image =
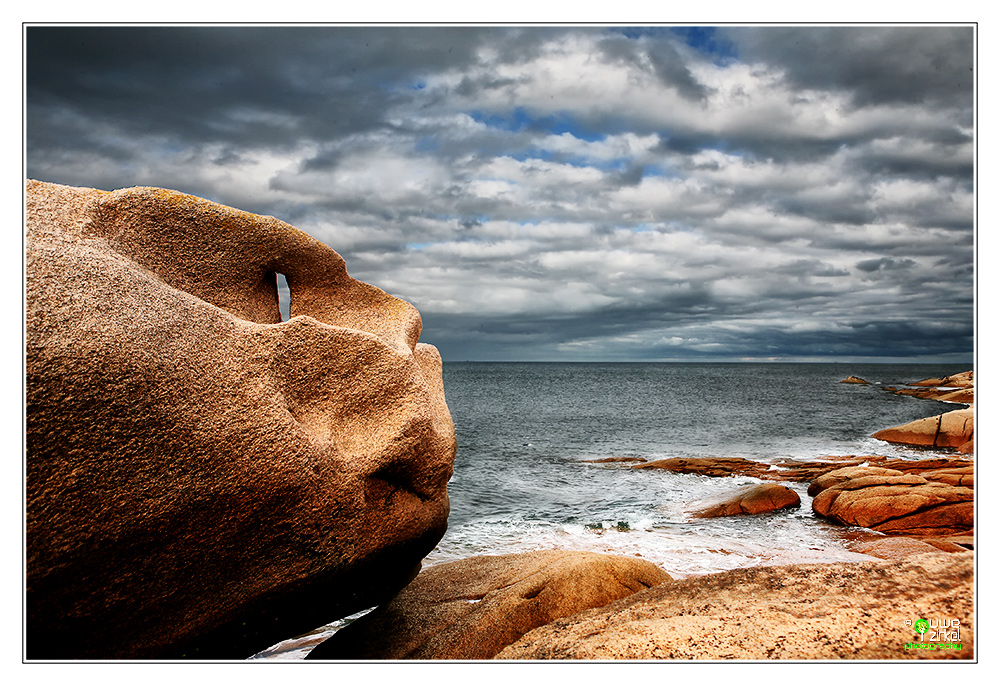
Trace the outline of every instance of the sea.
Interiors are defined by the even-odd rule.
[[[595,463],[604,458],[738,457],[767,462],[872,455],[918,459],[954,455],[953,451],[897,446],[870,437],[875,431],[965,406],[893,394],[885,388],[967,371],[972,365],[801,363],[448,363],[444,365],[445,394],[455,425],[458,447],[449,491],[451,510],[447,534],[423,562],[424,568],[464,558],[548,549],[581,550],[643,558],[659,566],[676,579],[750,566],[871,559],[849,551],[847,543],[864,533],[830,523],[813,514],[806,483],[785,483],[800,495],[801,507],[762,515],[700,519],[690,516],[698,503],[760,481],[749,477],[713,477],[634,468],[630,462]],[[256,659],[301,659],[315,640],[329,636],[353,617],[322,627],[305,639],[262,652]],[[851,374],[869,381],[868,385],[840,383]]]

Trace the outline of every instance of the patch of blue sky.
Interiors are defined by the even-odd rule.
[[[638,39],[644,37],[651,37],[656,38],[670,35],[671,27],[663,26],[627,26],[623,27],[610,27],[607,31],[621,34],[630,39]]]
[[[601,140],[610,134],[626,131],[625,125],[602,120],[599,127],[587,124],[578,118],[567,112],[559,112],[543,114],[533,114],[523,107],[516,107],[504,113],[486,113],[479,111],[473,111],[468,113],[474,120],[490,127],[511,132],[532,131],[557,135],[568,133],[581,140],[592,142]]]
[[[728,63],[738,58],[737,47],[713,26],[641,26],[637,27],[622,27],[610,29],[631,39],[637,40],[643,38],[657,39],[674,38],[679,38],[687,45],[712,58],[718,64]]]
[[[666,177],[668,178],[680,176],[680,173],[675,169],[662,165],[654,163],[648,163],[643,166],[643,177]]]
[[[440,146],[436,137],[428,135],[418,138],[414,143],[414,152],[434,152],[438,150]]]
[[[484,223],[492,220],[492,216],[487,214],[482,214],[474,216],[471,216],[463,214],[459,215],[450,213],[437,212],[426,215],[433,219],[443,221],[450,221],[454,220]]]
[[[652,224],[647,222],[641,222],[639,223],[633,224],[628,227],[633,233],[642,233],[661,232],[663,229],[663,223]]]
[[[702,53],[713,57],[717,63],[735,60],[738,56],[736,46],[718,31],[717,27],[705,26],[690,26],[686,27],[671,27],[671,33],[681,38],[686,44]]]
[[[571,154],[539,147],[533,146],[528,150],[516,152],[509,152],[507,156],[520,162],[525,162],[531,160],[539,160],[577,167],[585,167],[597,169],[601,171],[624,171],[631,167],[631,159],[626,157],[603,159],[585,155]]]

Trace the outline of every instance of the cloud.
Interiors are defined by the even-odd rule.
[[[745,27],[78,27],[34,26],[27,29],[27,171],[32,178],[108,189],[136,185],[166,186],[286,220],[342,252],[352,274],[414,302],[424,317],[424,339],[440,346],[447,359],[532,359],[953,358],[971,355],[973,270],[973,29],[967,26]]]

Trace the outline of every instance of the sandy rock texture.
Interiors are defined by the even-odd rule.
[[[699,518],[760,514],[800,505],[800,496],[790,488],[774,483],[748,485],[731,493],[724,494],[713,500],[698,503],[692,516]]]
[[[571,551],[541,551],[532,553],[476,557],[427,568],[392,601],[347,626],[311,652],[307,659],[489,659],[532,629],[583,610],[601,606],[653,586],[671,581],[671,576],[652,563],[635,558]]]
[[[905,559],[917,555],[937,552],[940,548],[927,542],[903,536],[885,538],[851,543],[847,547],[852,551],[884,559]],[[964,549],[959,548],[948,552],[964,552]]]
[[[338,253],[283,222],[168,190],[133,188],[110,192],[28,181],[26,263],[27,597],[26,638],[28,659],[127,658],[244,658],[277,642],[384,600],[408,582],[445,530],[456,436],[444,397],[437,349],[419,342],[421,319],[413,307],[349,276]],[[284,273],[291,289],[291,320],[280,321],[274,273]]]
[[[534,630],[498,654],[497,659],[648,660],[883,660],[973,658],[973,553],[933,553],[902,561],[820,564],[749,568],[674,581],[645,590],[603,607],[558,620]],[[904,646],[920,639],[913,629],[913,620],[929,618],[959,621],[961,650],[911,650]]]

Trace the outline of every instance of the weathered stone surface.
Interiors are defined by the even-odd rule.
[[[837,484],[864,476],[880,475],[889,476],[896,476],[903,475],[902,471],[880,467],[858,465],[833,470],[822,475],[812,482],[807,490],[807,494],[814,497],[823,490]]]
[[[532,629],[586,609],[602,606],[646,588],[671,581],[671,577],[657,566],[641,559],[572,551],[542,551],[533,553],[475,557],[426,569],[392,601],[347,626],[310,653],[308,659],[488,659]]]
[[[896,537],[894,536],[876,540],[860,541],[851,544],[847,547],[852,551],[885,559],[904,559],[922,554],[939,552],[940,548],[929,543],[916,539],[902,536]],[[958,552],[965,552],[962,548],[956,546]]]
[[[816,513],[839,523],[870,528],[887,534],[935,536],[963,533],[973,529],[974,489],[931,481],[913,474],[899,475],[876,475],[864,476],[835,484],[822,491],[813,499],[812,506]]]
[[[899,426],[877,431],[872,437],[884,441],[909,445],[957,448],[972,439],[974,430],[974,409],[970,407],[945,413],[937,416],[924,418]]]
[[[606,606],[558,620],[534,630],[496,655],[498,659],[646,660],[663,659],[688,660],[880,660],[974,658],[973,610],[973,553],[938,553],[897,561],[821,564],[750,568],[679,580],[645,590]],[[930,614],[960,621],[961,650],[906,650],[903,646],[920,638],[906,622]]]
[[[975,470],[972,464],[962,466],[938,469],[920,472],[919,475],[931,481],[937,481],[957,486],[962,486],[974,488],[975,474]]]
[[[135,188],[111,192],[27,182],[26,300],[27,522],[26,634],[28,658],[244,658],[279,641],[377,603],[407,583],[446,529],[448,484],[455,448],[454,428],[444,399],[438,351],[418,341],[421,320],[413,307],[349,276],[339,254],[285,223],[163,189]],[[285,273],[291,290],[291,321],[280,321],[274,273]]]
[[[584,463],[597,464],[633,463],[643,463],[647,461],[645,458],[637,457],[608,457],[606,458],[601,458],[589,460],[583,460]]]
[[[922,460],[911,460],[899,458],[881,458],[877,460],[869,460],[869,464],[876,464],[882,467],[896,470],[911,474],[920,474],[933,470],[945,470],[962,469],[973,466],[970,458],[930,458]]]
[[[871,383],[859,377],[851,375],[840,381],[840,383],[857,384],[869,384]]]
[[[709,501],[699,503],[692,515],[698,518],[706,518],[726,516],[759,514],[800,505],[800,496],[791,489],[775,483],[751,485]]]
[[[975,549],[975,540],[973,535],[955,535],[957,536],[935,537],[922,537],[920,540],[946,552],[961,552]]]

